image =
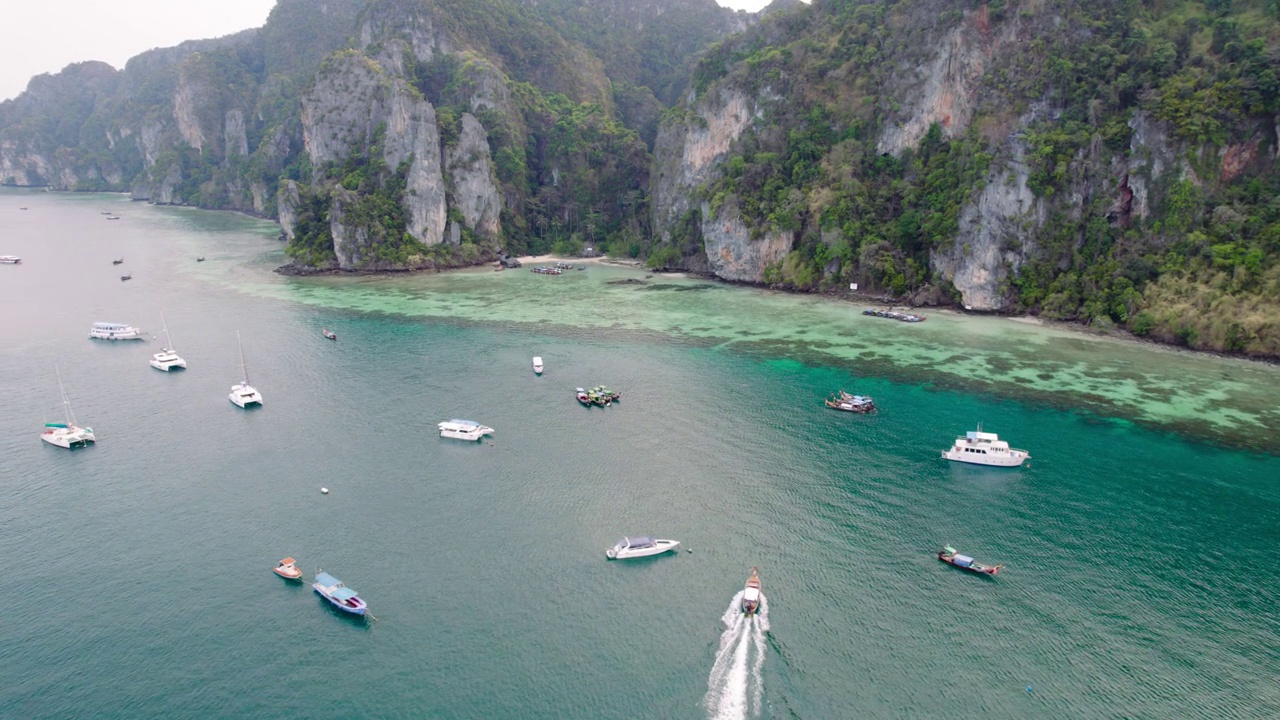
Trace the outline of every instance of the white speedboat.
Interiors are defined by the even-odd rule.
[[[449,421],[440,422],[438,426],[441,437],[451,438],[474,441],[480,440],[483,436],[494,433],[493,429],[475,422],[467,420],[454,419]]]
[[[606,558],[611,559],[623,559],[650,556],[674,550],[680,545],[679,540],[659,539],[648,536],[638,536],[634,537],[624,537],[616,543],[613,547],[606,550]]]
[[[243,376],[242,381],[232,386],[229,398],[232,403],[242,408],[262,405],[262,395],[250,384],[239,334],[237,331],[237,338]]]
[[[92,429],[87,427],[81,428],[76,423],[69,399],[62,384],[59,372],[55,363],[55,371],[57,375],[66,421],[61,423],[46,423],[40,439],[50,444],[60,447],[70,449],[86,446],[91,443],[95,443],[96,439]]]
[[[90,339],[119,340],[144,340],[145,337],[141,329],[126,324],[105,322],[94,322],[88,335]]]
[[[980,424],[978,430],[968,432],[966,436],[957,438],[952,447],[942,452],[942,457],[949,460],[979,465],[1003,467],[1018,467],[1031,458],[1028,451],[1010,448],[1007,442],[999,440],[998,434],[982,432]]]
[[[185,360],[176,354],[172,347],[171,339],[167,330],[167,323],[164,318],[163,313],[161,311],[163,331],[166,341],[166,345],[160,352],[153,354],[150,364],[153,368],[168,372],[175,368],[182,369],[186,369],[187,366]]]
[[[742,597],[741,606],[742,612],[747,615],[751,615],[755,614],[759,611],[762,600],[761,584],[758,576],[758,572],[757,568],[753,566],[751,573],[746,583]]]
[[[19,256],[9,255],[0,255],[0,264],[21,264],[21,259]]]
[[[544,370],[543,360],[540,356],[534,356],[532,359],[533,369],[536,375],[541,375]]]

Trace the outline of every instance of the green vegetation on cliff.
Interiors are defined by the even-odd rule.
[[[755,231],[785,230],[797,235],[796,251],[766,272],[768,282],[809,291],[857,281],[899,296],[949,298],[954,290],[933,268],[933,253],[956,242],[965,206],[973,207],[990,181],[1017,185],[1018,157],[1024,160],[1026,185],[1046,214],[1043,224],[1028,218],[1017,239],[1001,249],[1023,259],[1002,291],[1014,309],[1109,326],[1201,348],[1280,356],[1280,186],[1275,119],[1280,111],[1280,3],[1260,0],[1042,0],[977,2],[815,0],[813,7],[767,18],[756,30],[725,40],[706,54],[693,74],[695,89],[729,87],[788,100],[768,104],[768,116],[735,144],[720,173],[700,191],[713,209],[732,200]],[[967,124],[947,126],[952,110],[907,147],[885,153],[885,135],[910,119],[903,67],[929,70],[941,44],[954,64],[965,64],[964,52],[983,53],[979,78],[935,78],[973,108]]]

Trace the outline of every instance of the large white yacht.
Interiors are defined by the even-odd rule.
[[[237,331],[237,338],[243,376],[242,381],[232,386],[229,398],[232,403],[242,408],[262,405],[262,395],[250,384],[239,334]]]
[[[141,329],[124,324],[105,322],[94,322],[88,335],[90,339],[119,340],[144,340],[145,337]]]
[[[952,447],[942,453],[942,457],[949,460],[987,466],[1010,467],[1020,466],[1031,457],[1027,451],[1010,448],[1007,442],[999,440],[998,434],[983,432],[980,424],[978,430],[968,432],[966,436],[957,438]]]
[[[62,384],[60,377],[60,372],[55,365],[61,396],[66,418],[66,422],[58,423],[46,423],[40,439],[50,444],[67,449],[79,447],[85,447],[91,443],[95,443],[96,439],[92,429],[87,427],[81,428],[76,423],[69,399]]]
[[[165,346],[160,352],[153,354],[150,364],[153,368],[168,372],[176,368],[185,370],[187,366],[185,360],[176,354],[172,347],[171,340],[167,328],[167,323],[164,318],[162,311],[161,313],[163,330],[166,342]]]
[[[479,440],[485,435],[492,434],[494,429],[469,420],[455,419],[438,423],[441,437],[475,441]]]

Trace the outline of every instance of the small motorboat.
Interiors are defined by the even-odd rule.
[[[201,262],[205,261],[205,257],[203,256],[199,256],[196,258],[196,262]]]
[[[583,388],[575,388],[575,395],[577,400],[584,405],[589,406],[593,403],[591,395]]]
[[[108,220],[119,220],[120,218],[119,216],[111,215],[108,216],[106,216],[107,221]]]
[[[18,256],[10,255],[2,255],[0,258],[0,264],[20,264],[22,259]]]
[[[128,281],[132,279],[132,276],[130,272],[129,274],[123,275],[120,278],[121,281]]]
[[[335,332],[331,331],[326,328],[322,328],[322,335],[327,339],[336,341],[337,337]]]
[[[623,559],[650,556],[676,550],[680,544],[678,540],[658,539],[648,536],[639,536],[635,537],[624,537],[616,543],[613,547],[606,550],[606,558],[611,559]]]
[[[975,573],[993,576],[997,574],[1002,565],[990,566],[977,562],[971,557],[959,554],[952,546],[947,546],[937,553],[937,558],[941,561],[953,566]]]
[[[762,598],[761,589],[761,584],[758,575],[757,568],[753,566],[751,573],[747,581],[743,594],[741,606],[743,613],[749,615],[757,613],[760,607]]]
[[[118,265],[123,263],[125,258],[121,257],[120,258],[114,259],[113,258],[112,264],[114,265]]]
[[[357,594],[355,590],[347,587],[338,579],[324,572],[317,572],[316,580],[312,585],[313,589],[336,607],[345,612],[362,616],[366,614],[367,605]]]
[[[302,580],[302,571],[296,567],[296,560],[290,556],[281,560],[276,568],[272,569],[277,575],[288,580]]]
[[[533,369],[536,375],[541,375],[544,370],[543,360],[540,356],[534,356],[532,359]]]

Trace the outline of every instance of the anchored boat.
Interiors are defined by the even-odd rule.
[[[277,566],[273,570],[278,576],[290,580],[302,580],[302,571],[296,567],[296,560],[290,556],[281,560]]]
[[[956,549],[948,545],[936,554],[940,561],[971,572],[994,576],[1003,565],[990,566],[977,562],[971,557],[957,553]]]
[[[494,429],[469,420],[454,419],[441,422],[438,425],[441,437],[477,441],[494,432]]]
[[[96,439],[92,429],[87,427],[83,428],[77,426],[71,404],[63,386],[58,368],[55,363],[55,368],[66,418],[64,423],[46,423],[40,439],[50,444],[67,449],[86,447],[91,443],[95,443]]]
[[[241,408],[247,408],[251,406],[261,406],[263,402],[262,395],[250,383],[247,371],[247,365],[244,360],[242,345],[239,332],[237,330],[237,338],[243,378],[241,382],[233,385],[229,394],[229,401]]]
[[[532,359],[532,363],[535,374],[540,375],[543,373],[544,369],[543,361],[541,356],[534,356]]]
[[[870,396],[852,395],[841,390],[838,397],[834,396],[825,401],[827,407],[849,412],[862,413],[867,413],[876,409],[873,400]]]
[[[345,612],[362,616],[366,614],[367,605],[357,594],[355,590],[347,587],[338,579],[324,572],[317,572],[316,579],[312,586],[314,590],[336,607]]]
[[[145,339],[143,331],[138,328],[124,324],[107,322],[94,322],[88,336],[91,339],[118,340],[141,340]]]
[[[998,434],[982,432],[980,423],[977,431],[968,432],[966,436],[957,438],[952,447],[942,452],[942,458],[954,461],[980,465],[1002,467],[1017,467],[1032,459],[1028,452],[1024,450],[1010,448],[1007,442],[999,440]]]
[[[606,558],[611,559],[623,559],[655,555],[675,550],[680,544],[678,540],[658,539],[648,536],[638,536],[634,537],[624,537],[616,543],[613,547],[606,550]]]

